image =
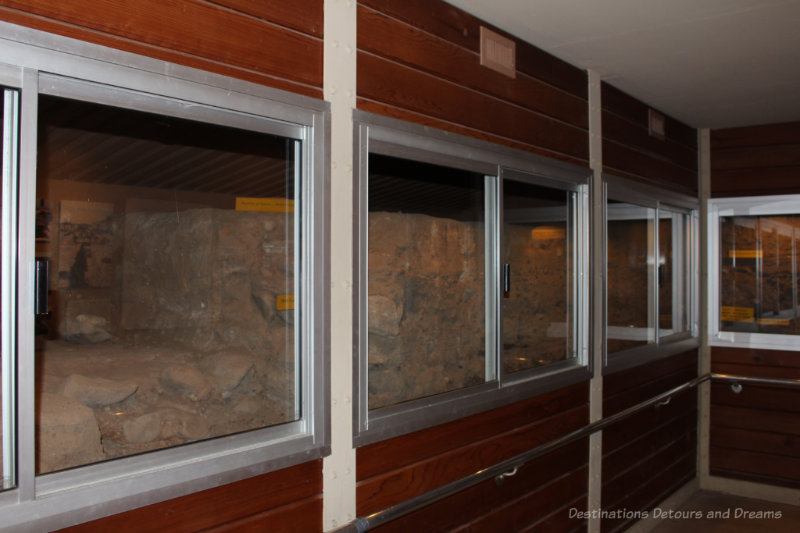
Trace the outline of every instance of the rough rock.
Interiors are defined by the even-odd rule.
[[[212,386],[210,382],[197,367],[187,364],[177,364],[168,367],[162,372],[161,379],[166,385],[184,392],[191,399],[195,401],[199,401],[207,399],[210,395],[212,390]]]
[[[402,309],[397,306],[394,302],[385,296],[377,295],[370,295],[368,298],[368,316],[369,332],[379,335],[390,336],[396,336],[400,331],[400,324],[402,317]]]
[[[153,413],[149,413],[127,421],[123,425],[123,431],[126,440],[131,443],[144,443],[153,441],[159,438],[162,432],[162,428],[163,416],[158,412]]]
[[[134,394],[138,387],[137,383],[129,380],[123,381],[118,381],[97,377],[88,377],[77,374],[72,374],[65,380],[63,394],[89,407],[102,407],[111,405],[122,401]]]
[[[221,352],[207,356],[204,360],[202,365],[207,371],[217,390],[225,392],[229,392],[238,387],[248,373],[250,372],[254,365],[252,358],[242,354]]]
[[[93,463],[104,459],[100,432],[93,410],[70,398],[56,394],[44,393],[38,397],[36,426],[37,436],[37,472],[49,472],[73,466]]]
[[[61,328],[61,335],[66,341],[77,343],[99,343],[104,342],[112,338],[111,333],[107,330],[108,323],[106,319],[100,316],[87,314],[79,314],[75,316],[67,316],[62,323]]]

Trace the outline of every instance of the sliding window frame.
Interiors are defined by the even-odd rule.
[[[603,312],[603,350],[604,372],[611,373],[633,367],[684,352],[699,347],[698,330],[698,278],[699,274],[698,223],[699,200],[688,195],[612,175],[605,174],[603,178]],[[619,201],[654,211],[654,222],[648,232],[648,296],[650,300],[648,307],[648,324],[653,323],[652,337],[647,344],[612,353],[608,353],[608,244],[609,200]],[[672,236],[674,257],[682,262],[682,268],[674,270],[672,280],[680,282],[683,286],[682,294],[676,297],[673,290],[673,303],[682,302],[682,309],[686,317],[685,329],[666,336],[660,336],[658,282],[659,276],[658,261],[652,259],[659,254],[659,224],[662,210],[683,215],[682,243],[678,248],[673,245],[678,241],[677,235]]]
[[[355,445],[361,446],[481,412],[590,379],[591,371],[588,355],[588,279],[589,248],[588,241],[588,207],[590,171],[584,168],[471,138],[357,110],[354,114],[354,165],[355,173],[354,200],[355,212],[354,225],[353,278],[355,282],[353,305],[354,326],[353,381],[353,433]],[[371,410],[368,403],[368,234],[369,152],[484,173],[486,180],[486,242],[492,244],[486,255],[486,346],[486,381],[480,384]],[[524,372],[512,377],[502,377],[500,366],[500,320],[499,301],[501,297],[499,244],[500,236],[500,183],[504,173],[524,175],[533,182],[556,184],[564,189],[573,188],[577,191],[581,214],[575,218],[582,227],[579,252],[583,256],[576,264],[580,271],[575,275],[580,288],[578,299],[580,316],[576,323],[581,345],[574,360]]]

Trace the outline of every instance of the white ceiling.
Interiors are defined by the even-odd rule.
[[[598,72],[603,80],[656,108],[694,127],[722,128],[800,120],[800,0],[446,0],[452,4],[578,67]]]

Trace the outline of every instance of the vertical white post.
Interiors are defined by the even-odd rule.
[[[2,279],[1,293],[2,341],[0,370],[2,380],[2,443],[2,489],[13,488],[16,478],[16,424],[15,420],[16,382],[15,348],[16,344],[15,326],[16,286],[16,264],[17,176],[18,162],[17,158],[19,97],[17,91],[5,90],[3,99],[2,170]]]
[[[699,261],[700,265],[699,280],[699,308],[697,317],[700,342],[698,354],[698,371],[700,375],[710,372],[711,366],[708,333],[709,290],[717,286],[711,282],[708,270],[709,261],[708,252],[709,248],[708,235],[708,200],[710,196],[710,131],[706,129],[698,129],[698,185],[700,205],[699,226]],[[698,442],[697,451],[698,455],[697,466],[700,485],[702,488],[709,475],[709,453],[710,403],[710,382],[704,382],[698,389]]]
[[[590,231],[592,247],[592,309],[591,336],[592,346],[591,353],[593,376],[590,382],[590,423],[603,418],[603,384],[602,375],[604,346],[603,341],[604,318],[603,309],[603,275],[605,258],[603,252],[603,218],[604,200],[602,176],[602,127],[601,80],[598,72],[588,71],[589,147],[590,167],[593,172],[591,188],[592,192],[591,227]],[[600,531],[600,516],[593,512],[601,510],[602,470],[602,432],[595,432],[590,437],[589,467],[588,510],[591,514],[588,525],[588,533],[596,533]]]
[[[324,56],[323,87],[324,97],[331,105],[331,310],[330,322],[331,338],[331,455],[323,460],[323,530],[329,530],[339,527],[355,518],[355,452],[352,441],[353,322],[352,318],[353,294],[353,122],[352,117],[356,102],[356,0],[324,0]]]

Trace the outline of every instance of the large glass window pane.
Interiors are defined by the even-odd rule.
[[[36,415],[37,473],[43,473],[292,421],[299,417],[295,326],[301,316],[295,306],[298,266],[298,145],[296,140],[251,131],[42,95],[39,101],[36,256],[49,262],[50,313],[36,319]]]
[[[502,297],[503,369],[506,374],[562,361],[576,356],[574,343],[575,301],[575,225],[573,220],[577,193],[511,180],[503,180],[503,240],[501,258],[505,280]]]
[[[607,212],[607,354],[654,342],[655,330],[653,292],[653,278],[655,209],[608,200]]]
[[[377,408],[470,386],[486,381],[485,216],[485,178],[482,174],[370,153],[368,187],[368,406]]]
[[[759,216],[734,216],[720,217],[720,329],[724,331],[790,334],[795,335],[800,334],[800,315],[798,311],[798,270],[800,266],[798,251],[800,244],[800,215],[763,215]]]

